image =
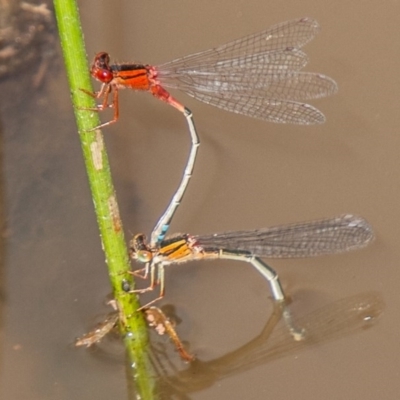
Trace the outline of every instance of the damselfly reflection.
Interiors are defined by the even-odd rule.
[[[187,362],[193,361],[195,357],[187,351],[177,333],[174,326],[175,325],[159,307],[150,307],[142,310],[149,327],[151,327],[159,335],[167,335],[170,339],[182,359]],[[120,317],[120,313],[116,310],[108,314],[106,318],[102,322],[98,323],[94,329],[87,333],[76,339],[74,345],[77,347],[90,347],[97,344],[116,327]]]
[[[385,306],[383,300],[379,294],[374,292],[367,292],[342,299],[320,308],[302,317],[293,319],[296,325],[304,327],[307,333],[302,341],[294,341],[292,337],[288,332],[286,326],[275,326],[279,320],[283,310],[278,306],[259,336],[238,349],[219,358],[208,361],[202,361],[198,358],[185,369],[179,371],[182,364],[178,366],[159,349],[153,350],[152,359],[160,381],[160,390],[167,399],[188,399],[188,394],[208,388],[220,380],[240,373],[274,360],[291,355],[301,350],[309,350],[315,345],[320,345],[331,341],[367,330],[375,325]]]

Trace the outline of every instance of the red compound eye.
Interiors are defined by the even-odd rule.
[[[92,76],[97,80],[104,83],[108,83],[113,79],[113,75],[111,71],[104,69],[100,69],[94,68],[91,72]]]

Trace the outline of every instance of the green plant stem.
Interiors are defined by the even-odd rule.
[[[81,109],[95,107],[95,100],[80,90],[92,91],[91,83],[82,34],[78,10],[75,0],[54,0],[55,9],[60,37],[79,133],[85,163],[101,237],[102,245],[105,255],[114,294],[120,314],[120,329],[125,341],[129,359],[135,381],[138,397],[146,400],[155,398],[155,385],[147,351],[148,341],[146,326],[141,313],[135,311],[140,307],[136,297],[122,290],[123,279],[132,284],[128,254],[114,188],[112,183],[109,165],[102,134],[98,129],[91,132],[87,132],[99,125],[98,113]]]

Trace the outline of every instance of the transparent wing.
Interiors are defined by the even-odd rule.
[[[206,250],[214,251],[219,249],[248,253],[261,257],[274,258],[284,258],[307,257],[339,253],[365,247],[374,237],[372,228],[367,221],[360,217],[352,215],[344,215],[333,218],[312,221],[250,231],[228,232],[218,234],[195,236],[194,239]]]
[[[158,70],[165,71],[172,71],[180,67],[192,67],[201,66],[209,64],[215,64],[224,60],[244,59],[248,56],[260,55],[277,50],[284,50],[288,48],[294,48],[299,49],[312,39],[319,31],[319,24],[314,20],[310,18],[302,18],[295,20],[287,21],[273,26],[259,33],[249,35],[226,44],[215,48],[197,53],[160,65]]]
[[[279,24],[260,33],[254,34],[216,48],[182,58],[157,67],[158,79],[163,87],[182,90],[196,99],[225,110],[273,122],[304,124],[322,123],[326,120],[320,111],[301,102],[331,95],[337,91],[337,84],[330,78],[321,74],[300,72],[309,59],[299,48],[312,39],[319,30],[317,22],[308,18],[304,18]]]
[[[186,90],[187,94],[201,101],[228,111],[256,118],[278,123],[310,124],[325,123],[325,116],[316,108],[306,103],[299,102],[298,100],[306,100],[310,98],[322,97],[327,95],[336,91],[336,83],[327,77],[319,74],[307,73],[298,73],[285,80],[273,82],[267,87],[260,89],[238,91],[224,90],[216,91],[204,90],[204,86]]]
[[[213,59],[198,60],[199,64],[194,65],[185,62],[183,65],[173,65],[169,68],[159,67],[157,69],[160,80],[165,87],[183,90],[188,87],[198,86],[211,89],[228,89],[224,84],[234,84],[233,88],[229,87],[230,90],[236,90],[238,84],[242,87],[246,85],[251,86],[262,87],[300,70],[305,66],[308,60],[307,55],[303,52],[295,48],[284,48],[286,49],[276,51],[258,54],[252,54],[234,58],[225,59],[211,58]]]

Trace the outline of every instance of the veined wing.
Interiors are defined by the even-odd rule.
[[[198,64],[173,65],[169,68],[161,67],[157,67],[158,77],[163,86],[176,89],[185,90],[199,84],[211,85],[215,82],[226,81],[229,77],[234,76],[235,81],[239,81],[244,84],[247,82],[255,81],[257,85],[268,83],[275,80],[280,79],[293,72],[298,71],[305,66],[308,60],[307,55],[299,49],[293,48],[287,48],[259,54],[252,54],[234,58],[218,60],[214,59],[201,60]]]
[[[314,20],[310,18],[303,18],[295,20],[287,21],[273,26],[261,32],[249,35],[226,44],[215,48],[197,53],[160,65],[158,70],[174,70],[180,67],[196,66],[211,63],[215,65],[218,61],[242,58],[251,55],[265,54],[265,53],[277,50],[283,50],[287,48],[300,48],[313,39],[317,32],[319,32],[319,24]]]
[[[223,86],[218,90],[210,90],[212,86],[195,86],[191,89],[187,89],[186,93],[200,101],[228,111],[256,118],[278,123],[313,124],[325,122],[325,117],[317,108],[301,102],[311,99],[323,97],[335,93],[337,89],[336,83],[330,78],[321,74],[301,72],[292,75],[286,79],[272,82],[266,87],[247,88],[243,85],[235,82],[233,77],[226,79],[232,83],[217,82]]]
[[[306,125],[325,123],[325,117],[323,113],[316,108],[308,104],[299,102],[274,99],[256,96],[244,96],[238,93],[226,92],[221,92],[218,96],[205,94],[198,92],[188,92],[189,95],[197,99],[206,103],[234,113],[240,114],[276,123],[288,123]]]
[[[284,258],[307,257],[340,253],[365,247],[374,237],[372,228],[366,220],[360,217],[348,214],[332,218],[273,227],[250,231],[228,232],[218,234],[195,236],[194,238],[200,246],[207,250],[214,250],[223,249],[229,251],[245,252],[257,256],[271,258]]]

